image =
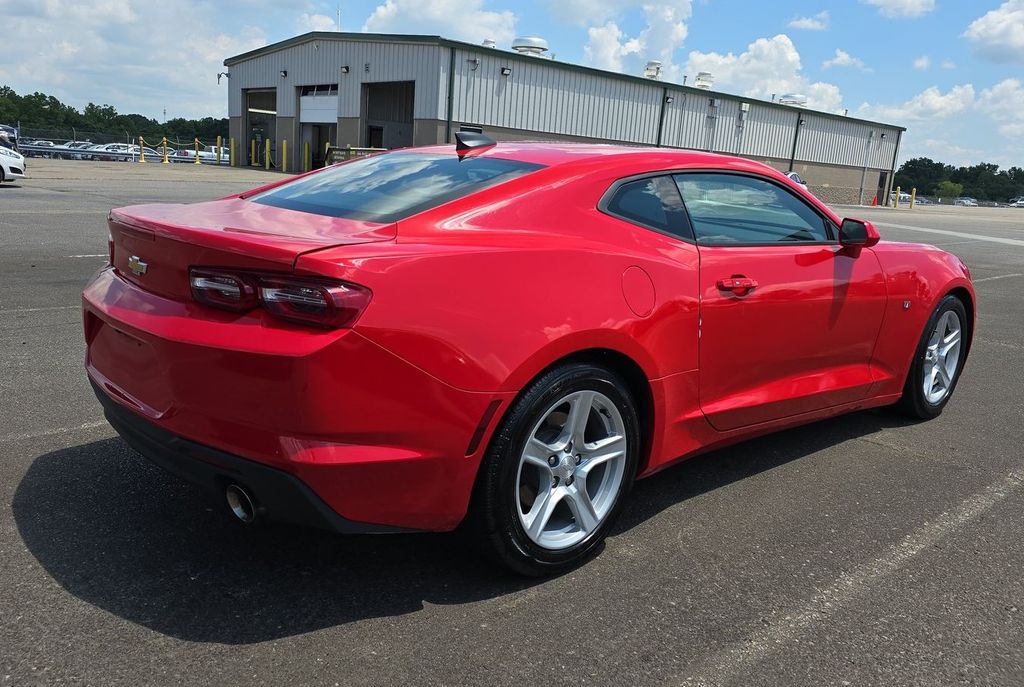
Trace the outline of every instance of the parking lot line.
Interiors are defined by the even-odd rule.
[[[875,226],[879,226],[937,234],[988,242],[1024,247],[1024,240],[1005,238],[948,230],[936,229],[883,222],[875,222]]]
[[[1018,277],[1024,276],[1024,274],[1016,273],[1011,274],[1001,275],[996,276],[988,277],[977,279],[972,279],[973,283],[978,283],[1009,278]]]
[[[682,679],[681,684],[708,686],[729,684],[745,675],[750,675],[755,666],[772,653],[797,640],[808,628],[833,616],[838,608],[847,604],[873,584],[896,571],[915,557],[979,518],[1010,495],[1024,486],[1024,474],[1014,471],[963,501],[954,510],[945,512],[908,535],[879,558],[864,563],[851,572],[842,574],[801,607],[784,609],[773,615],[764,627],[733,647],[722,650],[690,677]]]
[[[31,308],[0,309],[0,315],[8,315],[24,313],[50,311],[81,309],[81,305],[75,305],[71,306],[55,306]]]
[[[97,428],[107,424],[106,420],[99,420],[97,421],[92,421],[73,426],[56,428],[34,432],[22,433],[0,436],[0,444],[5,443],[24,441],[51,436],[65,434]]]

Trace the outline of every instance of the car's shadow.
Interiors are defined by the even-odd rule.
[[[421,609],[424,604],[458,604],[502,596],[538,583],[508,574],[481,561],[458,536],[424,534],[351,537],[286,526],[245,527],[234,523],[204,493],[169,476],[134,454],[120,439],[109,439],[49,453],[35,460],[17,488],[13,502],[14,517],[24,543],[51,576],[70,593],[109,612],[162,633],[191,641],[243,644],[275,639],[368,618],[405,614]],[[692,459],[638,484],[615,532],[620,535],[672,505],[807,455],[817,450],[900,423],[889,414],[868,412],[851,415],[759,439]]]

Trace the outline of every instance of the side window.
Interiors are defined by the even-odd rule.
[[[830,240],[824,219],[806,203],[782,188],[762,179],[730,174],[693,173],[674,175],[689,215],[698,244],[723,245],[761,243],[821,242]]]
[[[657,176],[624,183],[617,189],[605,208],[608,213],[634,223],[689,240],[693,240],[686,214],[678,189],[669,176]]]

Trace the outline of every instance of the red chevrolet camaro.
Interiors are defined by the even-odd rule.
[[[489,553],[523,574],[558,572],[593,553],[614,523],[633,482],[688,456],[752,436],[859,409],[891,405],[922,419],[939,415],[953,391],[969,350],[977,310],[969,270],[957,257],[930,246],[882,242],[871,223],[840,217],[781,173],[751,160],[689,151],[539,143],[496,144],[480,135],[459,133],[459,145],[397,151],[357,160],[212,202],[132,206],[110,212],[110,263],[89,282],[83,296],[88,375],[111,423],[134,448],[168,470],[213,489],[242,522],[268,518],[352,532],[451,530],[464,523]]]

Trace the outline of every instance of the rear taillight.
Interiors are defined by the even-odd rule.
[[[259,282],[260,302],[269,313],[280,318],[309,325],[336,328],[350,327],[370,302],[371,294],[369,290],[353,284],[336,282],[331,283],[283,278],[261,278]]]
[[[245,312],[261,306],[271,315],[280,319],[311,326],[330,328],[343,328],[352,326],[369,303],[372,295],[368,289],[359,285],[333,280],[262,275],[238,271],[203,268],[191,268],[190,273],[191,292],[195,300],[207,305],[237,312]]]
[[[258,304],[255,282],[253,277],[225,271],[193,268],[190,272],[190,287],[194,299],[204,304],[238,312],[245,312],[255,308]]]

